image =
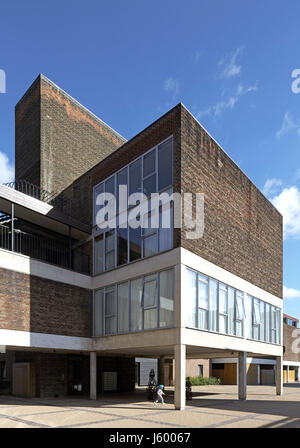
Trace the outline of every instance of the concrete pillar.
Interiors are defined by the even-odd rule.
[[[245,352],[239,352],[238,359],[238,392],[239,400],[246,400],[247,396],[247,371],[246,367],[247,363],[247,353]]]
[[[161,356],[158,361],[158,383],[160,384],[165,385],[165,357],[163,356]]]
[[[185,382],[186,360],[186,347],[184,344],[175,345],[175,398],[174,402],[175,406],[175,409],[179,410],[183,410],[185,407],[186,398],[185,391]]]
[[[278,356],[277,358],[276,356],[276,373],[275,371],[276,379],[276,394],[278,395],[282,395],[283,391],[283,369],[282,356]]]
[[[287,378],[286,382],[289,383],[289,365],[287,365]]]
[[[96,400],[97,398],[97,353],[95,352],[90,352],[90,399],[92,400]]]

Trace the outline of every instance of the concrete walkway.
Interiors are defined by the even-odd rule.
[[[248,386],[248,401],[242,402],[237,400],[237,386],[201,386],[193,388],[194,398],[188,402],[185,411],[175,411],[173,405],[173,392],[171,388],[167,388],[167,403],[163,406],[154,404],[145,400],[145,390],[140,389],[136,393],[129,395],[118,394],[104,395],[94,402],[85,398],[39,399],[24,399],[8,396],[0,396],[0,428],[56,428],[60,427],[89,428],[187,428],[195,427],[216,428],[252,428],[256,427],[273,428],[287,428],[300,427],[300,384],[289,384],[284,387],[284,395],[280,397],[275,395],[275,387],[269,386]]]

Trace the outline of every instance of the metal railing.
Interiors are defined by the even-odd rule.
[[[29,196],[47,203],[50,203],[55,197],[55,193],[52,193],[45,190],[25,180],[18,180],[20,181],[16,181],[3,184],[3,185],[21,192]]]
[[[90,257],[86,254],[79,251],[80,250],[73,249],[70,257],[70,249],[67,244],[62,244],[54,240],[27,233],[17,229],[12,232],[11,226],[4,224],[0,224],[0,248],[12,251],[13,246],[13,251],[42,261],[62,267],[71,269],[86,274],[90,274]],[[12,235],[14,240],[12,245]]]
[[[63,193],[57,195],[56,193],[50,192],[39,187],[25,180],[21,180],[2,184],[17,191],[19,191],[29,196],[39,200],[59,209],[66,214],[70,214],[71,210],[71,200],[64,197]]]
[[[63,245],[53,240],[44,238],[28,233],[21,231],[17,229],[12,232],[10,226],[0,224],[0,248],[8,250],[12,250],[12,234],[14,238],[14,252],[29,256],[46,262],[68,268],[69,266],[69,250],[67,245]]]

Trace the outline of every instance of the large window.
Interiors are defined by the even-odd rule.
[[[186,327],[197,328],[226,334],[230,334],[243,337],[244,333],[245,310],[243,293],[223,283],[190,269],[186,269],[186,297],[184,298],[186,311]]]
[[[166,192],[172,195],[173,177],[173,139],[171,138],[158,145],[101,183],[94,187],[94,226],[93,230],[94,240],[94,274],[98,274],[115,267],[171,249],[173,245],[173,208],[172,203],[165,206],[163,211],[161,204],[157,213],[159,214],[157,227],[152,228],[150,219],[151,205],[150,197],[151,193],[159,193]],[[97,226],[97,215],[104,205],[98,205],[98,194],[106,192],[116,196],[116,230],[112,225],[104,230]],[[147,213],[142,216],[138,215],[136,219],[142,224],[137,227],[132,226],[132,221],[127,224],[128,214],[138,210],[139,201],[132,205],[127,204],[125,209],[120,210],[119,189],[121,185],[127,186],[126,202],[132,193],[143,193],[149,200],[144,203]],[[170,225],[165,226],[162,214],[170,216]],[[109,199],[105,206],[113,200]],[[146,222],[147,228],[143,227]],[[106,215],[103,222],[107,219]]]
[[[183,298],[185,307],[185,323],[187,327],[217,332],[223,334],[227,334],[277,344],[281,344],[281,311],[280,309],[254,297],[247,295],[243,292],[186,267],[185,290],[185,297]]]
[[[108,287],[95,291],[94,296],[94,336],[100,336],[121,333],[132,332],[150,329],[169,327],[174,326],[174,286],[173,269],[169,269],[157,273],[141,277],[116,285]]]
[[[252,310],[251,317],[251,321],[252,325],[249,329],[249,336],[247,337],[257,340],[274,343],[275,344],[280,344],[281,338],[281,311],[280,309],[254,297],[248,295],[249,310]]]

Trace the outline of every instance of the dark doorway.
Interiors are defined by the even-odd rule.
[[[69,357],[68,364],[68,394],[73,395],[82,395],[83,393],[83,358],[80,356],[76,357]]]

